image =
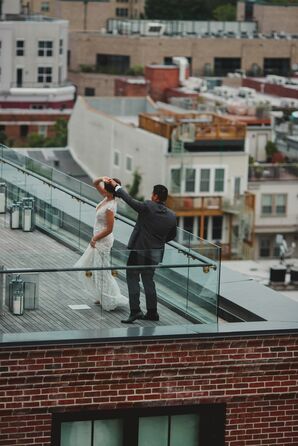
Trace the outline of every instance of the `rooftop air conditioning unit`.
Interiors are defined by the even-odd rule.
[[[147,23],[145,24],[144,35],[149,36],[160,36],[164,34],[166,26],[164,25],[166,24],[157,23],[151,22],[153,23]]]

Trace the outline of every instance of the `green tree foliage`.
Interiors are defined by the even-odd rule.
[[[222,0],[151,0],[147,0],[145,10],[146,18],[150,19],[171,20],[210,20],[214,19],[214,14],[213,12],[217,7],[222,6]],[[235,7],[238,0],[229,0],[229,4]]]
[[[274,154],[276,154],[278,151],[277,147],[275,143],[269,140],[270,141],[267,141],[265,149],[267,157],[267,160],[271,160]]]
[[[236,19],[236,8],[233,4],[228,3],[216,7],[213,11],[213,15],[215,20],[222,21],[235,21]]]
[[[29,147],[33,148],[37,148],[44,147],[45,142],[46,138],[43,136],[36,133],[31,133],[27,136],[26,145]]]
[[[28,147],[33,147],[37,148],[46,147],[65,147],[67,144],[67,121],[61,118],[56,121],[54,128],[54,135],[56,136],[50,137],[45,137],[36,133],[32,133],[28,135],[26,143]]]
[[[126,186],[129,194],[134,198],[138,200],[143,201],[145,197],[139,196],[139,190],[142,177],[138,170],[135,170],[133,173],[133,181],[131,185],[128,185]]]
[[[0,131],[0,144],[7,145],[7,136],[5,132],[4,131]]]

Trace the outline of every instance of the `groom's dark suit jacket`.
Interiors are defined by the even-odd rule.
[[[149,200],[142,202],[134,199],[125,191],[121,187],[114,193],[121,198],[139,214],[134,228],[128,243],[128,248],[131,249],[144,251],[145,255],[151,258],[154,263],[158,263],[162,260],[165,243],[175,238],[176,234],[176,217],[175,213],[166,207],[164,203],[159,203]]]

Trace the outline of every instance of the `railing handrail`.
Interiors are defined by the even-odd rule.
[[[64,272],[81,271],[85,272],[94,271],[107,271],[122,270],[147,269],[154,269],[185,268],[186,266],[185,264],[161,264],[157,265],[129,265],[123,266],[117,265],[101,267],[78,267],[56,268],[20,268],[0,269],[0,274],[12,274],[35,273],[43,273]],[[211,263],[207,264],[203,263],[197,263],[193,264],[188,264],[187,263],[187,268],[192,268],[196,267],[201,268],[207,268],[215,270],[218,269],[216,265]]]

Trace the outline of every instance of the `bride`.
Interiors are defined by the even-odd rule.
[[[106,177],[98,178],[93,181],[94,186],[104,198],[96,207],[96,214],[93,232],[93,236],[86,250],[74,266],[79,267],[106,267],[110,266],[110,252],[114,241],[113,230],[115,215],[117,208],[117,204],[114,195],[114,189],[110,184],[104,181]],[[122,295],[118,284],[116,280],[112,275],[110,270],[93,270],[92,273],[83,271],[79,273],[81,278],[88,289],[95,293],[97,299],[95,303],[101,305],[103,310],[108,311],[114,310],[118,306],[128,306],[128,299]],[[115,179],[118,183],[120,181]]]

